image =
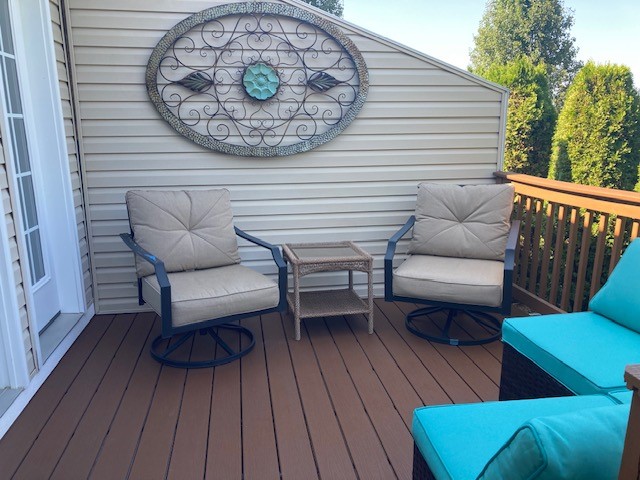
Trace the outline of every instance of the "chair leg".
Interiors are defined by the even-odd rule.
[[[405,325],[408,330],[415,335],[427,340],[438,343],[453,345],[478,345],[492,342],[500,338],[501,334],[501,325],[498,319],[494,316],[486,312],[452,309],[441,307],[425,307],[413,311],[406,315],[405,321]],[[464,320],[465,316],[481,326],[486,333],[479,338],[471,338],[467,339],[453,338],[450,333],[451,326],[456,323],[460,326],[464,326]],[[428,319],[424,317],[440,311],[447,311],[447,319],[443,328],[439,328]],[[430,328],[425,328],[425,325],[419,325],[415,322],[422,317],[424,319]]]
[[[255,345],[255,339],[253,333],[248,329],[239,325],[231,324],[222,324],[217,326],[203,329],[199,331],[201,335],[208,335],[213,341],[210,351],[213,358],[202,361],[193,361],[178,358],[172,355],[178,348],[182,344],[195,335],[196,330],[187,333],[181,336],[170,345],[166,345],[162,348],[163,344],[169,341],[161,336],[156,337],[152,343],[151,352],[152,357],[159,362],[165,365],[178,368],[201,368],[212,367],[229,363],[236,360],[250,352]],[[219,329],[235,331],[241,336],[245,335],[249,344],[238,350],[233,350],[219,335]],[[216,343],[227,354],[223,356],[216,355]]]

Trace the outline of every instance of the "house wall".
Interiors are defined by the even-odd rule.
[[[370,86],[368,99],[355,121],[336,139],[304,154],[278,158],[242,158],[209,151],[180,136],[163,121],[147,97],[144,79],[146,63],[153,48],[168,29],[191,14],[222,2],[207,0],[68,0],[84,153],[82,161],[87,198],[95,292],[99,313],[138,310],[132,257],[117,235],[128,230],[124,193],[133,188],[161,188],[170,189],[224,187],[230,189],[237,226],[274,243],[291,242],[353,240],[374,255],[376,294],[382,294],[383,260],[387,240],[414,210],[417,183],[424,181],[460,183],[490,183],[501,162],[506,93],[498,87],[479,81],[466,73],[344,23],[340,25],[361,51],[369,68]],[[248,264],[266,273],[274,273],[266,252],[243,244],[241,254]],[[345,276],[336,272],[307,278],[307,284],[321,287],[345,283]],[[364,276],[356,276],[356,282],[365,282]]]
[[[73,195],[83,275],[86,303],[87,308],[93,303],[93,294],[90,259],[87,237],[87,232],[80,164],[78,133],[74,112],[74,104],[72,96],[72,87],[70,79],[70,72],[71,66],[67,60],[67,46],[64,37],[64,30],[62,26],[63,10],[60,0],[49,0],[56,61],[65,132],[69,161],[69,166]]]
[[[11,200],[9,189],[9,180],[6,167],[2,138],[0,133],[0,191],[2,199],[2,204],[3,220],[6,224],[8,235],[8,242],[13,270],[13,277],[15,280],[15,289],[22,331],[22,335],[27,363],[27,369],[30,376],[33,376],[37,370],[29,322],[27,313],[26,300],[23,284],[23,280],[16,236],[17,227],[14,222],[13,207]]]

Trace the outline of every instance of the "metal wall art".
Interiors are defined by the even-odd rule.
[[[205,10],[189,17],[168,31],[155,48],[147,64],[146,83],[149,96],[163,118],[178,132],[196,143],[214,150],[234,155],[266,157],[288,155],[308,151],[335,138],[355,117],[365,102],[368,90],[368,75],[364,59],[351,40],[335,25],[319,16],[302,9],[284,4],[248,2],[223,5]]]

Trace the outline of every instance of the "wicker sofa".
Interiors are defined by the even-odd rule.
[[[640,265],[640,239],[636,239],[629,245],[605,284],[589,303],[589,311],[585,312],[506,319],[503,324],[503,341],[504,345],[499,399],[504,400],[570,395],[580,395],[602,393],[607,394],[625,389],[623,374],[626,365],[640,363],[640,276],[638,272]]]
[[[414,444],[414,479],[535,478],[617,479],[632,395],[626,388],[624,373],[627,365],[640,363],[640,238],[629,245],[606,283],[591,300],[587,312],[514,318],[503,322],[504,347],[499,401],[479,404],[424,407],[415,410],[413,426]]]

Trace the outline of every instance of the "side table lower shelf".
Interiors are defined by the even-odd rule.
[[[299,305],[299,311],[295,307],[295,296],[292,292],[288,293],[287,297],[290,309],[294,312],[295,330],[296,341],[300,338],[300,318],[307,318],[359,314],[367,314],[369,322],[369,333],[372,333],[373,325],[373,318],[371,309],[366,300],[361,299],[355,291],[351,289],[316,291],[300,292]]]

